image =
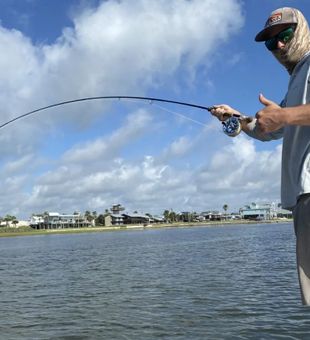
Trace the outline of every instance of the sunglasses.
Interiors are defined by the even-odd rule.
[[[295,29],[296,28],[290,27],[282,31],[275,36],[270,39],[265,41],[265,46],[266,46],[268,50],[273,51],[277,49],[278,47],[278,42],[280,41],[286,44],[287,43],[293,38]]]

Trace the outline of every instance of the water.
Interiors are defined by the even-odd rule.
[[[310,339],[310,309],[301,306],[295,263],[295,248],[292,224],[262,224],[213,227],[200,227],[62,235],[32,236],[0,239],[0,339],[142,339]]]

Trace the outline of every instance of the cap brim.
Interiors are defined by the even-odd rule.
[[[293,26],[296,26],[296,23],[281,23],[283,24],[279,24],[268,27],[264,29],[257,34],[255,38],[255,41],[259,42],[268,40],[269,39],[276,35],[280,32],[286,28]]]

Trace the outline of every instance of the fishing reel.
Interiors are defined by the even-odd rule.
[[[225,113],[224,112],[223,117],[228,116],[228,118],[224,121],[222,121],[222,125],[223,131],[227,136],[233,137],[237,136],[242,130],[241,124],[241,120],[251,121],[251,118],[241,115],[236,115],[234,114],[230,116],[229,114]],[[211,111],[217,107],[213,106],[211,107],[207,107],[207,111],[213,112]]]
[[[240,117],[232,116],[226,120],[222,122],[223,132],[227,135],[231,137],[234,137],[238,135],[241,131],[242,130],[240,121]]]

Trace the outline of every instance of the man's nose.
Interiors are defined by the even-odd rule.
[[[277,42],[277,48],[279,49],[283,49],[285,47],[285,43],[279,40]]]

